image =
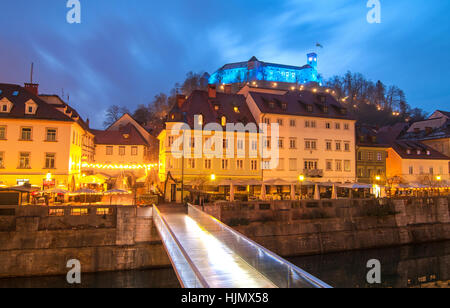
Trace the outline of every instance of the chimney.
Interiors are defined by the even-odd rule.
[[[38,90],[39,84],[29,83],[25,83],[24,86],[25,90],[26,90],[31,93],[37,96],[38,96]]]
[[[90,121],[88,117],[86,120],[86,124],[89,129],[90,123]]]
[[[231,85],[227,84],[229,85],[225,85],[224,88],[224,93],[226,94],[230,94],[232,93],[232,89]]]
[[[178,107],[179,108],[181,108],[184,104],[186,101],[186,96],[184,95],[177,95],[176,99]]]
[[[217,96],[216,86],[214,85],[208,85],[208,92],[209,98],[216,98]]]

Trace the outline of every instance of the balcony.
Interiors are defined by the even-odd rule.
[[[322,169],[305,169],[303,170],[303,174],[305,177],[314,178],[323,178],[324,176],[324,170]]]

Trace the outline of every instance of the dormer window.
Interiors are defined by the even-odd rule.
[[[203,126],[204,122],[204,120],[203,115],[198,115],[198,119],[197,121],[198,125]]]
[[[425,153],[429,156],[431,155],[431,152],[429,150]]]
[[[307,111],[309,112],[313,112],[313,106],[311,105],[307,105]]]
[[[421,150],[417,150],[417,155],[421,155]]]
[[[239,107],[235,106],[233,109],[235,113],[239,114],[240,112]]]
[[[13,106],[13,102],[12,104],[6,97],[0,100],[0,113],[10,113],[11,110]]]
[[[226,126],[227,122],[227,120],[225,116],[222,116],[221,120],[221,124],[222,126]]]
[[[18,96],[19,92],[20,91],[14,91],[12,95],[14,96]]]
[[[128,134],[123,134],[123,138],[125,139],[129,139],[130,137],[130,135]]]
[[[409,155],[411,154],[411,150],[409,148],[407,151],[408,156]]]
[[[287,104],[286,103],[282,103],[282,105],[281,105],[283,110],[287,110]]]
[[[346,115],[347,113],[347,109],[345,108],[341,108],[341,113],[342,115]]]
[[[35,115],[37,111],[38,107],[36,103],[32,100],[30,100],[25,103],[25,114],[30,115]]]
[[[272,110],[273,109],[275,108],[275,104],[272,100],[269,104],[269,106]]]
[[[215,111],[219,111],[220,107],[217,103],[216,105],[215,103],[214,108]]]
[[[324,105],[323,108],[322,107],[324,113],[328,113],[328,106],[326,105]]]

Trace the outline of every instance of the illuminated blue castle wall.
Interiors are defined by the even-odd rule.
[[[322,85],[323,81],[321,76],[317,70],[317,53],[309,53],[307,56],[307,64],[301,67],[263,62],[258,60],[256,57],[252,57],[249,61],[229,64],[227,64],[212,75],[209,79],[209,84],[232,84],[257,81],[297,84],[305,84],[311,82],[316,82]]]

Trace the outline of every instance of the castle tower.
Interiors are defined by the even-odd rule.
[[[315,53],[311,53],[307,54],[307,64],[308,64],[312,67],[317,71],[317,54]]]

